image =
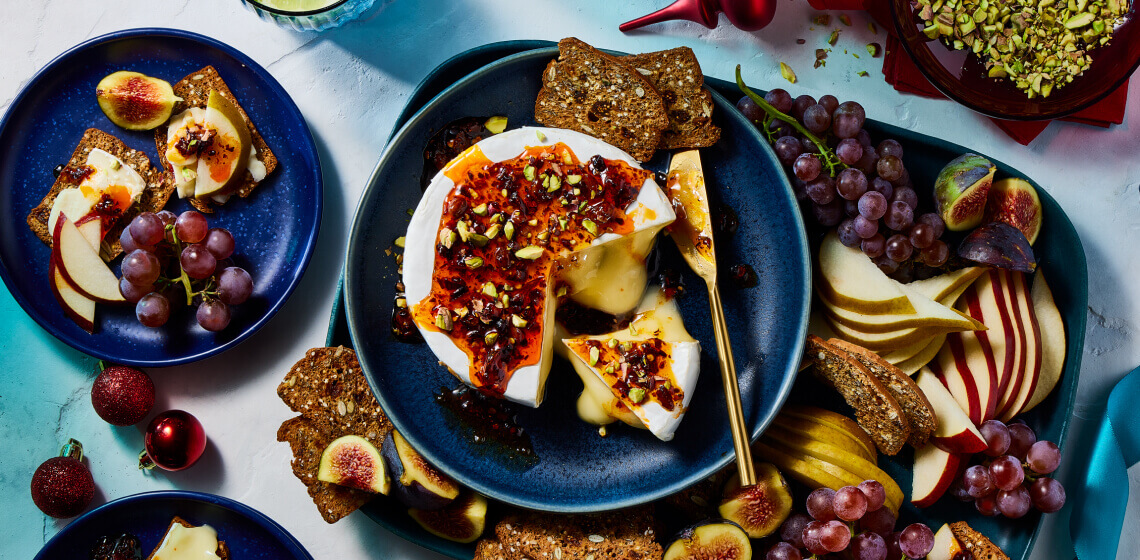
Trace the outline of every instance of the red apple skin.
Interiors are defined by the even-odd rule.
[[[1016,328],[1006,306],[1006,292],[1000,271],[991,270],[986,273],[985,282],[978,284],[979,290],[970,304],[968,314],[981,321],[990,328],[986,331],[975,333],[986,356],[987,367],[992,370],[988,376],[993,380],[989,389],[989,398],[985,414],[977,424],[996,417],[996,412],[1007,387],[1016,382],[1012,379],[1018,374],[1014,367],[1014,359],[1016,344]],[[1004,343],[1000,357],[996,348],[999,340]],[[976,379],[982,372],[974,372]]]
[[[1041,373],[1042,355],[1040,328],[1024,274],[1016,273],[1008,273],[1010,278],[1010,290],[1014,295],[1011,299],[1014,311],[1020,318],[1021,329],[1020,336],[1026,340],[1022,346],[1023,356],[1023,374],[1017,391],[1012,393],[1005,409],[998,414],[999,419],[1006,422],[1021,413],[1035,391]]]
[[[66,316],[87,332],[94,333],[94,323],[70,307],[59,292],[58,282],[66,282],[57,270],[55,256],[55,252],[53,249],[49,262],[49,285],[52,293]]]
[[[981,452],[987,448],[986,441],[976,434],[970,431],[962,431],[950,437],[932,437],[931,442],[940,449],[947,452],[952,453],[972,454]]]
[[[948,453],[928,443],[927,445],[915,452],[915,460],[913,471],[912,497],[911,501],[916,507],[923,508],[933,505],[949,488],[956,476],[964,456],[956,453]]]
[[[69,221],[65,215],[61,215],[57,220],[53,236],[53,242],[52,255],[55,260],[57,270],[62,278],[76,291],[82,295],[99,303],[110,304],[118,304],[123,303],[126,301],[110,300],[94,296],[83,289],[74,279],[69,272],[65,263],[62,257],[60,238],[60,233],[65,222]]]
[[[1012,274],[1008,270],[991,271],[994,276],[994,290],[1002,317],[1002,324],[1006,327],[1007,339],[1005,361],[1009,374],[1008,381],[998,393],[999,397],[993,418],[1000,418],[1013,406],[1025,380],[1027,351],[1026,325],[1017,302],[1018,296]]]

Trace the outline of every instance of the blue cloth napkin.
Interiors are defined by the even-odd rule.
[[[1112,390],[1093,448],[1082,488],[1072,494],[1071,504],[1070,531],[1077,558],[1081,560],[1110,560],[1115,558],[1128,502],[1129,484],[1127,469],[1140,460],[1140,367],[1124,377]]]

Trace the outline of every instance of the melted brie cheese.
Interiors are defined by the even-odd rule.
[[[178,139],[185,135],[191,125],[208,126],[206,108],[192,107],[171,118],[167,132],[167,148],[164,155],[171,166],[176,189],[180,198],[194,198],[197,175],[198,159],[197,152],[184,157],[174,146]],[[257,156],[257,148],[251,144],[247,167],[254,182],[261,182],[268,173],[264,163]],[[211,198],[220,204],[225,203],[231,195],[218,195]]]
[[[217,552],[218,544],[217,534],[215,530],[207,525],[196,527],[186,527],[176,522],[167,533],[159,548],[152,556],[152,560],[218,560]]]
[[[73,223],[77,223],[91,212],[105,193],[109,194],[118,189],[125,189],[132,205],[139,200],[145,188],[145,182],[136,170],[109,153],[98,148],[93,148],[84,163],[94,170],[81,181],[79,186],[64,189],[58,193],[49,215],[48,231],[53,232],[60,213],[66,215]]]
[[[634,308],[644,292],[646,281],[644,261],[661,229],[676,219],[667,197],[650,176],[642,185],[637,198],[625,210],[633,222],[633,231],[627,235],[603,234],[579,251],[558,257],[562,268],[561,278],[570,284],[570,293],[588,305],[614,313],[624,313]],[[435,176],[421,199],[408,227],[403,266],[407,300],[410,306],[429,298],[435,261],[435,248],[445,201],[456,185],[447,169],[466,158],[482,158],[491,163],[517,158],[529,146],[565,144],[583,161],[595,155],[611,160],[621,160],[634,167],[641,168],[630,156],[619,149],[589,136],[569,130],[527,127],[492,136],[478,143]],[[553,279],[547,279],[545,305],[541,328],[542,344],[538,363],[521,366],[512,373],[503,393],[508,400],[536,407],[541,403],[551,362],[555,337]],[[471,358],[447,334],[416,323],[429,347],[446,367],[464,383],[474,386]]]

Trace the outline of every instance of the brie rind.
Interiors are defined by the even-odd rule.
[[[53,232],[60,213],[67,216],[73,223],[77,223],[91,212],[107,190],[113,186],[120,186],[126,188],[133,203],[138,201],[146,187],[146,183],[136,170],[115,156],[99,148],[93,148],[84,163],[94,170],[80,182],[79,186],[66,188],[60,191],[50,211],[48,222],[48,232]]]
[[[643,270],[645,258],[660,230],[675,220],[675,214],[668,199],[651,176],[644,182],[637,198],[626,210],[634,224],[633,232],[624,236],[608,233],[597,237],[591,245],[571,255],[559,256],[568,262],[572,259],[573,278],[567,278],[573,293],[590,291],[589,281],[596,279],[611,285],[608,275],[597,273],[599,267],[618,258],[610,255],[612,249],[626,246]],[[430,296],[435,259],[435,247],[446,198],[456,185],[442,170],[433,179],[424,193],[408,226],[403,264],[403,277],[408,305],[412,306]],[[583,134],[563,129],[525,127],[486,138],[455,159],[453,164],[476,150],[492,163],[517,158],[527,147],[563,143],[583,162],[596,154],[610,160],[621,160],[636,168],[641,168],[632,157],[615,147]],[[552,292],[552,279],[548,279],[545,311],[541,327],[542,345],[539,362],[518,368],[512,374],[503,395],[508,400],[535,407],[542,402],[553,351],[555,298]],[[428,346],[446,367],[464,383],[473,386],[470,357],[447,334],[417,325]],[[625,285],[616,286],[625,306],[615,312],[627,312],[636,305],[644,289],[645,277],[642,273],[640,286],[629,284],[629,275],[625,276]]]

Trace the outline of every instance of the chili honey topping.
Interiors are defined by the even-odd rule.
[[[583,163],[565,143],[527,148],[519,157],[492,163],[475,147],[459,156],[442,172],[456,183],[445,199],[436,242],[431,292],[412,311],[418,325],[447,334],[471,359],[471,380],[482,390],[502,395],[514,370],[539,362],[548,294],[558,258],[590,245],[597,238],[606,234],[626,235],[635,225],[626,211],[651,173],[616,160],[608,160],[596,155]]]
[[[621,341],[611,338],[606,341],[594,339],[583,340],[571,349],[601,374],[614,393],[629,402],[639,405],[654,401],[667,411],[673,411],[683,402],[684,394],[678,387],[671,368],[670,344],[656,337],[643,341]]]

